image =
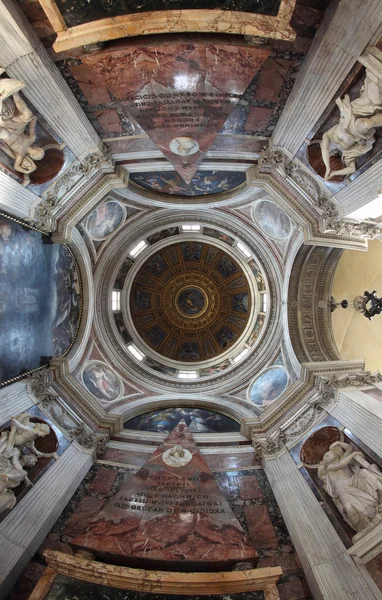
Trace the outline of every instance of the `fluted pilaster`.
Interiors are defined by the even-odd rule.
[[[329,407],[328,412],[344,426],[348,429],[378,455],[382,457],[382,403],[361,391],[356,390],[352,391],[340,391],[337,403],[333,407]]]
[[[51,126],[71,149],[80,160],[90,153],[97,152],[102,144],[97,134],[49,55],[32,28],[17,5],[13,0],[2,0],[0,4],[0,65],[5,68],[9,77],[23,80],[27,85],[22,91]]]
[[[12,215],[12,216],[24,219],[32,219],[34,214],[34,209],[41,200],[41,198],[4,173],[0,171],[0,209]]]
[[[338,1],[334,0],[326,11],[324,19],[311,47],[274,132],[272,140],[273,145],[285,148],[294,156],[317,122],[323,111],[336,94],[341,84],[382,22],[382,3],[378,0],[346,0]]]
[[[35,404],[34,400],[28,392],[28,384],[26,379],[7,386],[0,390],[0,426],[10,420],[12,416],[17,416]]]
[[[18,577],[39,547],[93,463],[93,457],[91,453],[82,450],[75,444],[71,444],[58,460],[36,484],[4,520],[0,525],[0,563],[2,567],[0,574],[0,598],[5,598]]]
[[[376,163],[355,180],[338,192],[335,197],[339,201],[343,208],[343,214],[346,216],[375,199],[382,190],[382,160]]]
[[[264,467],[271,486],[302,564],[313,595],[316,600],[370,600],[382,599],[382,595],[377,588],[364,568],[357,566],[347,554],[344,546],[318,501],[302,476],[288,451],[275,458],[264,458]]]

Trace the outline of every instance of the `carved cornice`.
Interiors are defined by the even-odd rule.
[[[58,218],[63,214],[67,207],[69,200],[75,201],[83,190],[84,184],[93,180],[107,172],[113,171],[113,163],[109,149],[104,147],[102,153],[94,154],[90,154],[81,161],[76,160],[42,195],[42,200],[36,207],[34,211],[34,223],[37,228],[46,232],[51,232],[55,230]]]
[[[287,450],[285,444],[286,438],[285,433],[279,428],[269,434],[263,435],[252,435],[252,444],[255,450],[255,454],[257,458],[277,458],[281,454]]]
[[[288,318],[290,338],[297,358],[301,362],[311,361],[315,362],[329,360],[339,360],[340,356],[337,350],[331,327],[330,306],[331,288],[336,266],[343,250],[323,247],[312,247],[302,246],[297,255],[291,273],[288,297]]]
[[[357,387],[358,388],[374,386],[382,383],[382,376],[379,371],[373,373],[370,371],[358,371],[354,373],[344,374],[334,374],[329,377],[321,377],[322,384],[327,390],[331,389],[341,389]]]

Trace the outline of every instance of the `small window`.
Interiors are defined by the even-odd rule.
[[[131,345],[127,346],[127,349],[137,360],[142,361],[145,356],[134,344],[129,344]]]
[[[237,247],[242,254],[247,258],[249,258],[252,256],[248,249],[240,242],[238,242],[237,245]]]
[[[261,293],[261,312],[265,313],[266,311],[267,313],[267,293],[263,293],[262,295]]]
[[[194,379],[198,378],[198,374],[197,371],[191,371],[187,372],[178,372],[178,378],[187,379]]]
[[[245,347],[233,360],[235,364],[239,362],[249,353],[249,349]]]
[[[140,254],[148,245],[146,241],[145,240],[141,240],[137,245],[133,247],[133,249],[129,252],[130,256],[134,258]]]
[[[113,312],[117,312],[121,310],[120,307],[120,300],[121,292],[119,291],[113,290],[112,293],[112,310]]]
[[[182,230],[185,231],[200,231],[201,227],[200,225],[196,224],[184,224],[186,225],[182,225]]]

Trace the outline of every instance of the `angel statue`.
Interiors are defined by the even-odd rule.
[[[320,146],[323,160],[326,167],[325,180],[337,175],[347,176],[353,174],[356,170],[356,159],[371,150],[375,141],[376,128],[382,126],[382,100],[380,88],[367,74],[359,98],[351,102],[349,96],[345,95],[344,99],[337,98],[336,103],[340,111],[340,122],[324,133]],[[346,167],[332,172],[330,166],[330,155],[340,154]]]
[[[0,78],[0,148],[14,160],[14,169],[19,172],[28,174],[36,170],[36,166],[33,160],[41,160],[44,156],[44,149],[33,145],[36,140],[36,125],[37,119],[30,110],[25,102],[20,96],[19,91],[25,87],[25,83],[19,80]],[[27,133],[24,131],[29,124],[29,129]],[[5,70],[0,68],[0,76]]]
[[[28,485],[32,485],[29,480],[27,471],[25,469],[35,466],[39,457],[51,457],[58,458],[57,453],[44,453],[39,451],[35,446],[35,440],[39,437],[44,437],[50,433],[50,428],[48,424],[31,422],[29,413],[23,413],[17,418],[12,418],[11,423],[11,429],[3,431],[0,435],[0,516],[5,512],[10,510],[16,505],[16,496],[12,490],[24,482]],[[24,453],[23,449],[27,449],[30,453]]]
[[[382,500],[382,473],[375,464],[368,463],[361,452],[354,451],[350,443],[336,442],[330,445],[329,450],[324,455],[319,465],[318,475],[323,482],[325,491],[332,497],[336,506],[347,524],[357,532],[361,531],[371,524],[376,516]]]

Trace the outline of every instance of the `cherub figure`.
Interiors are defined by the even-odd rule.
[[[356,159],[371,150],[375,141],[375,128],[382,126],[382,103],[381,93],[377,84],[367,75],[359,98],[351,102],[349,96],[345,95],[344,99],[337,98],[336,103],[340,111],[340,119],[338,123],[323,134],[321,144],[321,153],[326,168],[325,181],[337,175],[352,175],[356,170]],[[332,172],[330,168],[330,155],[340,154],[345,164],[345,168]]]
[[[24,101],[18,92],[25,87],[25,82],[18,80],[0,78],[0,133],[1,149],[14,160],[14,169],[19,172],[28,174],[36,170],[36,166],[33,160],[41,160],[44,156],[44,149],[33,145],[36,140],[36,124],[37,120]],[[29,132],[25,133],[26,126],[29,125]],[[4,69],[0,68],[0,75],[4,73]]]

